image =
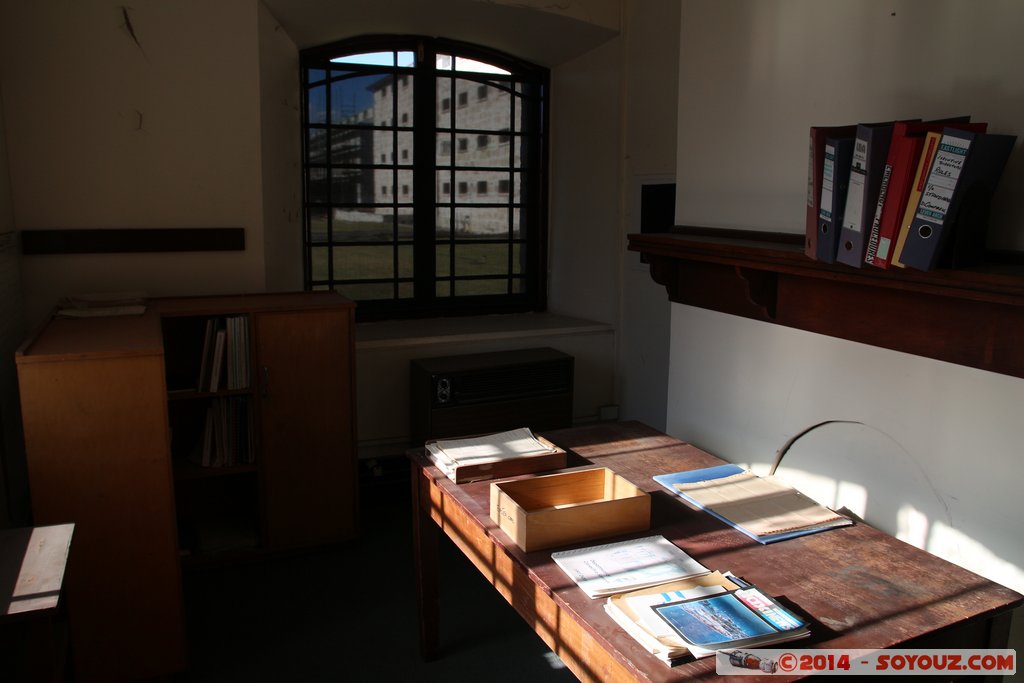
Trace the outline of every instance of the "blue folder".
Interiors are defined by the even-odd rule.
[[[726,464],[707,468],[657,475],[652,478],[667,490],[708,513],[760,543],[765,544],[819,532],[829,529],[852,524],[851,520],[841,516],[836,520],[803,528],[759,536],[699,503],[675,487],[676,483],[692,483],[728,477],[747,470],[735,464]]]

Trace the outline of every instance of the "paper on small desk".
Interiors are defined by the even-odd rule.
[[[498,433],[461,439],[441,440],[427,444],[427,448],[430,452],[441,456],[453,464],[478,464],[531,455],[554,452],[552,448],[541,443],[527,427]]]

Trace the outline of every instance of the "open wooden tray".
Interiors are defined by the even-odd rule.
[[[526,552],[649,529],[650,524],[650,496],[630,482],[607,468],[596,468],[492,483],[490,487],[490,518]]]

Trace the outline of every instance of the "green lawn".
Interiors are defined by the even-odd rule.
[[[391,225],[335,221],[334,279],[356,279],[395,278],[395,244],[377,246],[345,246],[343,241],[372,241],[391,242],[393,235]],[[494,279],[456,282],[456,295],[502,294],[507,292],[508,244],[475,244],[471,242],[462,242],[455,245],[454,264],[450,258],[450,244],[439,244],[436,248],[436,277],[447,278],[450,274],[452,265],[456,276],[494,276]],[[412,225],[399,224],[399,233],[397,277],[402,278],[413,278],[413,248],[411,244],[401,244],[412,240]],[[361,284],[342,287],[341,291],[354,299],[390,299],[393,295],[392,285],[388,284]],[[313,279],[322,280],[327,279],[327,266],[330,250],[327,246],[312,248]],[[314,240],[319,237],[326,242],[326,219],[313,225]],[[412,297],[412,284],[400,284],[400,297]],[[450,292],[448,282],[438,282],[438,295],[447,296]],[[517,261],[520,247],[515,243],[513,256]]]

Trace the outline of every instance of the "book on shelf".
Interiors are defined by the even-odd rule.
[[[736,465],[728,464],[713,467],[653,476],[654,480],[668,490],[760,543],[769,543],[852,524],[852,520],[818,503],[774,476],[761,477]]]
[[[238,388],[237,384],[238,358],[236,354],[239,343],[237,326],[235,317],[228,317],[224,318],[225,332],[225,365],[224,388],[230,390]]]
[[[200,361],[200,369],[197,381],[197,391],[204,391],[210,384],[212,357],[216,333],[216,319],[208,318],[205,323],[204,339]]]
[[[202,431],[198,437],[198,442],[188,458],[194,463],[202,467],[227,467],[239,465],[251,465],[255,462],[253,445],[254,441],[251,404],[245,396],[215,397],[206,407]]]
[[[454,439],[431,440],[425,443],[426,454],[433,464],[457,484],[560,468],[566,465],[566,452],[525,427],[497,433]]]
[[[922,153],[924,141],[928,132],[940,132],[946,126],[985,132],[986,123],[970,123],[969,115],[928,122],[913,122],[901,121],[894,124],[885,167],[886,191],[880,198],[868,238],[864,261],[868,265],[885,269],[889,267],[901,221],[905,212],[918,161]]]
[[[890,260],[890,265],[902,268],[906,267],[902,260],[902,254],[911,226],[918,202],[923,191],[933,159],[941,137],[941,131],[928,131],[922,143],[922,149],[908,194],[906,207],[898,225],[898,229]]]
[[[817,227],[817,260],[830,264],[835,262],[848,190],[854,142],[852,135],[847,137],[829,137],[824,144],[823,170]]]
[[[226,349],[225,353],[227,362],[226,388],[230,390],[246,389],[249,384],[249,348],[247,318],[243,316],[230,316],[225,319],[226,337]]]
[[[892,123],[858,125],[855,139],[845,208],[839,238],[836,261],[859,269],[863,263],[867,239],[883,187],[885,176],[885,165],[893,127]]]
[[[646,537],[593,546],[553,552],[551,556],[558,566],[592,599],[682,579],[704,575],[710,572],[707,568],[660,534]]]
[[[716,571],[706,575],[612,595],[606,601],[604,607],[607,614],[645,649],[667,665],[672,665],[690,657],[700,658],[737,647],[763,646],[805,637],[811,633],[806,623],[755,586],[731,574]]]
[[[953,235],[960,233],[961,266],[977,264],[967,262],[982,261],[987,228],[989,203],[1016,140],[1016,136],[981,133],[948,127],[943,132],[934,156],[901,253],[901,260],[905,265],[922,270],[930,270],[952,258],[947,248],[953,241]]]
[[[856,125],[847,125],[843,126],[810,126],[809,136],[805,234],[805,254],[812,259],[818,260],[817,249],[821,195],[825,169],[826,142],[827,138],[853,138],[856,133]]]
[[[226,330],[222,322],[218,322],[215,336],[211,361],[211,373],[208,388],[209,392],[217,392],[221,385],[221,380],[224,370],[224,358],[226,339]]]
[[[230,390],[247,389],[250,383],[249,352],[250,345],[247,316],[241,316],[211,317],[206,320],[198,373],[197,387],[199,392],[216,392],[223,389]]]
[[[982,133],[965,171],[964,194],[951,209],[953,216],[953,231],[944,250],[940,255],[938,266],[960,269],[977,266],[985,263],[991,203],[1004,169],[1015,146],[1017,137],[1013,135]]]

